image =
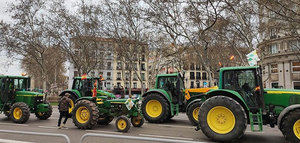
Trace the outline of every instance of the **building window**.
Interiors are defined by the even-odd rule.
[[[276,38],[276,32],[277,34],[276,29],[277,28],[271,28],[270,31],[270,39],[275,38]]]
[[[194,72],[190,72],[190,79],[195,79],[195,74],[194,76],[195,73]]]
[[[117,87],[121,87],[121,83],[119,82],[117,82]]]
[[[198,63],[196,66],[196,70],[200,70],[201,68],[201,67]]]
[[[144,61],[145,61],[145,55],[142,55],[142,56],[141,60]]]
[[[121,80],[121,72],[118,72],[117,75],[117,80]]]
[[[134,70],[137,70],[137,65],[138,64],[134,63]]]
[[[117,65],[117,70],[121,70],[122,68],[122,62],[118,62]]]
[[[271,54],[275,54],[279,52],[278,51],[277,44],[272,44],[270,47],[270,52]]]
[[[137,89],[135,88],[137,88],[137,83],[135,81],[133,84],[133,88]]]
[[[207,80],[207,73],[203,72],[202,74],[202,78],[203,80]]]
[[[300,51],[300,41],[294,40],[295,41],[290,41],[289,44],[290,49],[293,51]]]
[[[112,69],[111,66],[111,62],[107,62],[107,70],[111,70]]]
[[[107,72],[107,80],[110,80],[111,78],[111,72]]]
[[[190,66],[190,70],[195,70],[194,63],[191,63]]]
[[[137,76],[134,72],[133,76],[133,80],[136,81],[138,80]]]
[[[125,88],[128,89],[129,87],[129,82],[126,82],[125,84]]]
[[[145,73],[141,73],[141,77],[142,81],[145,81]]]
[[[273,82],[272,84],[271,82],[271,87],[274,88],[279,88],[278,83],[279,82]]]
[[[141,70],[144,71],[146,70],[145,65],[143,62],[141,65]]]
[[[200,88],[200,82],[195,83],[197,84],[197,88]]]
[[[125,73],[125,79],[128,80],[129,80],[129,73],[127,73],[129,72]]]
[[[201,73],[200,72],[196,72],[196,79],[201,79]]]
[[[296,81],[298,82],[293,82],[293,85],[294,89],[299,89],[300,91],[300,81]]]
[[[272,64],[270,65],[271,73],[278,73],[278,65],[276,64]]]
[[[107,90],[110,90],[111,88],[111,83],[109,82],[107,82],[106,85]]]
[[[194,88],[194,81],[191,81],[191,83],[190,88]]]
[[[292,62],[292,71],[295,72],[300,72],[300,62]]]

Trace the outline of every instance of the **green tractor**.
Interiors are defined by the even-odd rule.
[[[110,100],[103,96],[96,97],[82,97],[77,100],[75,107],[73,111],[73,123],[80,129],[90,129],[98,125],[108,125],[116,116],[117,118],[115,124],[116,127],[119,132],[126,132],[130,129],[131,124],[132,124],[135,127],[140,127],[144,124],[144,119],[139,109],[139,102],[138,104],[139,99],[114,99]],[[128,118],[132,120],[130,125],[130,122]]]
[[[197,129],[201,129],[206,136],[216,141],[228,141],[237,140],[244,136],[247,125],[250,124],[251,130],[255,132],[259,132],[263,131],[263,126],[268,124],[272,127],[278,126],[279,129],[287,140],[291,142],[300,142],[300,90],[274,89],[264,89],[262,85],[263,85],[261,70],[259,67],[228,67],[224,68],[221,68],[219,74],[219,89],[211,90],[206,93],[206,101],[201,105],[198,116],[199,122]]]
[[[100,83],[102,78],[98,77],[88,77],[84,78],[80,77],[75,77],[73,81],[72,89],[63,91],[59,96],[61,97],[67,93],[69,93],[70,94],[71,104],[72,107],[69,110],[70,113],[74,108],[74,104],[76,100],[82,97],[91,97],[92,95],[93,86],[95,82]],[[115,97],[115,95],[106,91],[101,90],[98,90],[99,89],[100,89],[100,84],[97,84],[98,88],[97,86],[97,95],[99,96],[103,96],[103,98],[105,98],[104,96],[109,99],[114,99]]]
[[[30,79],[29,77],[19,76],[0,76],[0,111],[4,113],[7,117],[11,118],[13,122],[21,124],[27,122],[31,113],[35,113],[36,117],[42,120],[45,120],[49,118],[52,114],[52,108],[50,104],[46,101],[46,98],[44,94],[36,92],[31,92],[30,89]]]
[[[183,77],[178,73],[174,73],[170,74],[165,74],[157,75],[156,79],[155,88],[148,91],[142,95],[143,99],[141,108],[145,119],[149,122],[154,123],[161,123],[167,121],[176,115],[181,111],[186,111],[187,115],[189,119],[193,125],[197,125],[198,121],[198,114],[199,108],[202,103],[205,99],[204,93],[211,88],[186,89],[184,87]]]

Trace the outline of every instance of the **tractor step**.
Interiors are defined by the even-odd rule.
[[[262,111],[260,108],[259,112],[258,112],[254,114],[251,112],[249,112],[249,116],[250,120],[251,131],[256,132],[262,132],[263,130],[263,124],[262,115]]]

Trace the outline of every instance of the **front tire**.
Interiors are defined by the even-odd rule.
[[[202,102],[198,101],[199,102],[195,102],[188,106],[188,108],[186,112],[189,120],[192,125],[194,126],[198,125],[198,118],[200,107],[202,104]]]
[[[45,120],[49,118],[52,114],[52,109],[53,111],[52,105],[51,107],[50,103],[46,102],[47,105],[48,103],[49,109],[49,110],[45,112],[35,112],[35,116],[39,119],[41,120]]]
[[[282,121],[282,125],[281,129],[282,133],[287,141],[288,141],[292,143],[300,142],[300,109],[296,109],[290,112],[284,117]]]
[[[164,122],[168,120],[170,116],[170,107],[168,101],[162,96],[164,95],[156,94],[148,94],[144,99],[141,106],[144,117],[148,122],[153,123],[160,123]]]
[[[200,113],[198,117],[199,121],[199,124],[202,131],[206,136],[216,141],[220,141],[223,142],[235,140],[241,138],[244,134],[246,128],[247,122],[247,117],[245,112],[243,108],[238,102],[233,99],[229,97],[223,96],[217,96],[207,99],[201,106],[199,112]]]
[[[117,127],[118,132],[127,132],[130,128],[130,123],[128,119],[126,118],[128,117],[122,116],[121,116],[117,118],[115,123],[116,129]]]
[[[131,117],[131,122],[134,127],[141,127],[144,123],[144,118],[140,116],[135,116]]]
[[[97,123],[99,116],[99,111],[95,103],[91,101],[87,100],[81,100],[77,102],[73,111],[73,117],[72,115],[73,123],[80,129],[91,129],[97,125]]]
[[[10,112],[10,117],[13,121],[14,122],[20,124],[22,124],[28,121],[30,114],[30,110],[28,106],[23,102],[18,102],[13,104],[11,109]]]

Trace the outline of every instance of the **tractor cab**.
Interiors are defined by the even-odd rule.
[[[14,99],[15,99],[16,93],[16,92],[21,91],[28,91],[30,88],[30,79],[29,77],[13,76],[3,76],[1,77],[0,78],[0,88],[1,86],[0,93],[1,101],[5,103]]]
[[[157,75],[155,88],[158,89],[162,89],[166,91],[170,95],[172,95],[172,102],[173,104],[177,104],[181,105],[183,100],[184,95],[183,97],[184,84],[183,80],[180,74],[178,73],[175,73],[171,74],[165,74]]]
[[[92,96],[92,91],[94,87],[94,83],[97,82],[97,89],[100,89],[101,84],[99,83],[101,83],[100,78],[91,78],[91,77],[84,79],[82,79],[78,77],[79,78],[74,78],[73,85],[72,89],[79,91],[82,96]]]
[[[261,91],[263,91],[260,68],[256,67],[238,67],[240,68],[235,67],[233,68],[230,67],[226,68],[222,68],[220,71],[220,81],[219,85],[219,89],[223,89],[235,91],[239,93],[246,103],[250,109],[251,110],[256,110],[260,108],[263,108],[263,95]]]

